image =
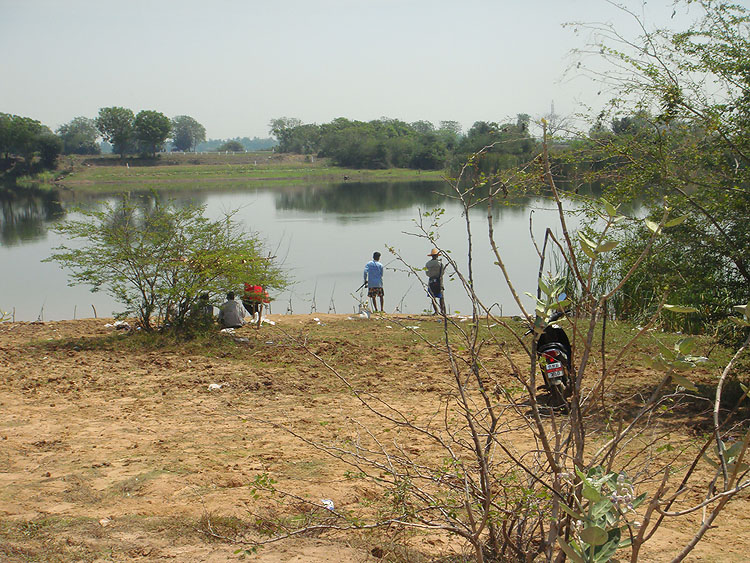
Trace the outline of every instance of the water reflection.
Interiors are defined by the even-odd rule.
[[[36,188],[15,189],[0,187],[0,242],[5,246],[13,246],[26,242],[43,239],[46,235],[49,224],[64,216],[65,212],[60,200],[60,193],[56,190],[43,190]]]
[[[288,190],[276,195],[275,202],[276,208],[280,210],[296,210],[347,215],[362,213],[370,213],[410,208],[415,205],[426,208],[438,206],[446,198],[446,182],[438,181],[388,183],[380,182],[344,183],[321,186],[302,186],[294,190]]]
[[[275,206],[276,210],[299,211],[337,215],[336,220],[345,222],[357,215],[409,209],[415,207],[427,210],[445,206],[447,201],[456,199],[456,193],[448,183],[442,180],[433,181],[340,183],[331,185],[308,185],[291,188],[275,195]],[[504,198],[501,194],[497,196],[492,201],[493,216],[496,220],[507,214],[511,215],[526,214],[529,206],[539,200],[539,196],[535,194]],[[476,190],[474,198],[475,206],[486,210],[487,188]]]

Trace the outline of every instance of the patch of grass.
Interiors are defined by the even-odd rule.
[[[35,342],[33,346],[46,350],[85,351],[103,351],[129,353],[155,351],[177,351],[182,354],[192,354],[210,356],[220,355],[225,356],[229,353],[236,352],[242,347],[230,337],[221,333],[216,329],[195,334],[191,336],[172,331],[158,332],[133,331],[127,334],[116,332],[102,336],[64,338],[55,340],[47,340]],[[253,346],[255,342],[252,338],[249,343],[243,343],[245,349],[249,346]]]
[[[74,518],[46,517],[32,520],[0,520],[0,560],[9,563],[33,562],[50,563],[94,562],[99,558],[100,550],[96,543],[103,538],[103,529],[93,518]]]
[[[198,542],[211,541],[203,531],[203,519],[188,517],[155,517],[133,515],[118,517],[107,527],[102,526],[98,519],[87,517],[72,518],[48,517],[29,520],[0,519],[0,561],[7,563],[87,563],[112,560],[115,555],[112,545],[117,545],[117,561],[138,560],[154,551],[148,537],[170,538],[176,541]],[[241,530],[249,526],[234,523],[231,518],[222,518],[219,524],[222,530]],[[116,530],[117,535],[124,534],[136,537],[134,541],[122,542],[113,541],[109,534]]]
[[[306,461],[290,462],[285,466],[284,473],[288,478],[299,479],[319,478],[324,473],[326,468],[328,465],[325,460],[316,459],[314,460]]]
[[[223,516],[212,513],[204,513],[196,527],[197,531],[201,532],[209,542],[223,541],[221,538],[227,538],[236,540],[241,538],[248,532],[253,529],[253,524],[237,517],[233,516]]]
[[[396,181],[441,179],[442,171],[420,171],[408,169],[362,170],[332,167],[327,159],[316,159],[312,162],[300,155],[277,155],[266,153],[244,153],[235,155],[203,154],[161,155],[157,159],[131,158],[121,159],[116,156],[104,156],[78,160],[72,166],[72,172],[60,181],[64,186],[83,192],[113,192],[113,186],[136,184],[139,189],[153,189],[174,191],[200,188],[202,190],[235,188],[240,189],[283,186],[292,181],[299,183],[314,182],[333,182]]]
[[[111,492],[118,496],[135,496],[140,494],[142,489],[152,480],[168,472],[164,470],[152,470],[129,478],[121,482],[116,484],[111,487]]]
[[[82,477],[78,475],[70,475],[63,478],[66,484],[66,488],[63,492],[62,496],[65,501],[74,503],[78,505],[93,505],[99,503],[103,497],[102,493],[96,490]]]

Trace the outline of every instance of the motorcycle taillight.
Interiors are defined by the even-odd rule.
[[[558,357],[559,353],[557,350],[551,350],[549,351],[545,351],[543,354],[545,361],[545,363],[549,363],[558,361]]]

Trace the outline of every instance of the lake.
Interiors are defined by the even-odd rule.
[[[168,194],[159,197],[194,201],[206,205],[206,215],[219,218],[227,210],[238,210],[236,217],[249,230],[258,232],[283,263],[294,283],[289,289],[272,296],[271,313],[333,313],[352,314],[358,310],[359,299],[366,299],[366,290],[356,291],[362,282],[364,266],[374,251],[381,251],[384,266],[385,306],[387,312],[421,313],[432,308],[420,282],[404,263],[421,270],[433,245],[420,235],[417,226],[421,213],[437,208],[445,209],[439,233],[438,247],[449,250],[464,274],[467,268],[467,246],[466,225],[461,206],[447,195],[451,189],[443,182],[425,182],[371,183],[344,183],[333,185],[290,185],[283,188],[254,188]],[[50,255],[52,248],[64,242],[50,227],[74,213],[73,206],[97,206],[105,196],[72,197],[69,192],[55,193],[33,191],[16,194],[0,191],[0,267],[2,271],[0,289],[0,309],[14,313],[16,321],[51,320],[111,316],[120,308],[105,292],[91,293],[86,286],[67,287],[67,274],[57,264],[41,261]],[[499,205],[493,210],[495,238],[519,293],[536,291],[536,273],[540,265],[529,234],[529,215],[533,211],[533,233],[540,245],[548,225],[558,232],[557,210],[548,199],[526,198],[510,206]],[[494,259],[488,242],[486,205],[469,212],[474,238],[474,272],[476,292],[488,304],[496,303],[505,315],[519,313]],[[446,274],[446,304],[450,312],[471,313],[471,303],[450,268]],[[386,250],[392,247],[401,258]]]

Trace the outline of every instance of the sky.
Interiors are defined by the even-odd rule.
[[[122,106],[137,111],[157,110],[168,116],[190,115],[205,126],[207,138],[269,137],[269,121],[282,116],[299,118],[304,123],[326,123],[338,117],[367,121],[384,117],[413,121],[458,121],[465,131],[476,121],[504,121],[524,112],[535,119],[554,111],[561,116],[596,112],[607,102],[600,86],[575,69],[576,59],[571,50],[585,48],[587,35],[563,24],[571,22],[613,22],[626,33],[637,33],[632,19],[605,0],[129,0],[0,0],[0,111],[33,118],[54,129],[78,116],[95,117],[101,107]],[[654,3],[643,12],[641,2],[623,1],[656,26],[669,24],[672,8],[669,0]]]

